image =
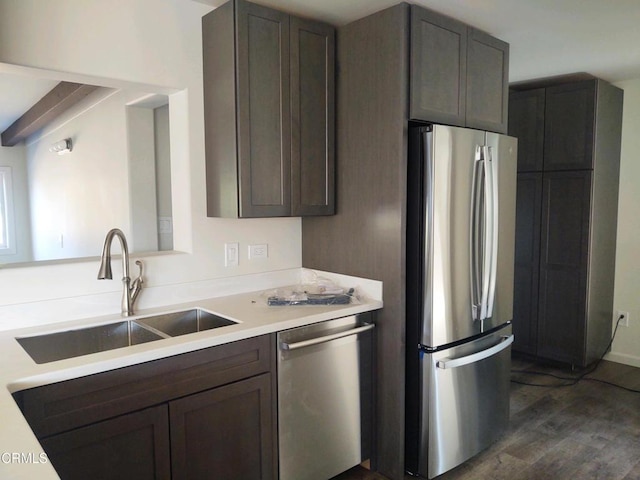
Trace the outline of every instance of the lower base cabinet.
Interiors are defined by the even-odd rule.
[[[142,480],[169,479],[171,470],[169,448],[169,426],[167,405],[161,405],[76,429],[41,440],[42,445],[61,479],[66,480],[85,480],[89,479],[120,480],[126,478]]]
[[[223,480],[260,479],[266,480],[274,478],[270,467],[273,463],[273,429],[271,411],[271,381],[269,373],[174,401],[169,404],[171,432],[172,480],[209,479],[214,478]]]
[[[275,422],[275,381],[274,336],[267,335],[171,357],[16,393],[15,399],[62,480],[128,480],[164,479],[271,480],[277,478],[277,438]]]
[[[269,480],[273,478],[273,427],[271,419],[271,386],[270,373],[193,395],[161,405],[80,428],[44,439],[42,445],[61,478],[73,480],[99,479],[110,480],[134,479],[139,480],[167,479],[202,480],[214,478],[222,480],[258,479]]]

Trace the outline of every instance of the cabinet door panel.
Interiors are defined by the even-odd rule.
[[[540,308],[538,322],[538,354],[543,357],[574,364],[581,364],[584,347],[588,245],[590,214],[591,180],[591,171],[575,171],[573,172],[553,172],[544,175],[540,280]]]
[[[461,126],[465,124],[467,33],[467,26],[448,17],[411,5],[411,51],[410,74],[410,118],[414,119]]]
[[[237,217],[239,213],[239,191],[237,161],[238,146],[237,141],[236,103],[237,89],[235,70],[235,41],[234,2],[228,2],[204,16],[202,22],[203,62],[203,86],[207,199],[207,216],[212,217]]]
[[[502,133],[507,133],[508,99],[508,70],[509,48],[508,44],[476,29],[469,28],[467,53],[466,114],[466,126],[470,128],[482,129]]]
[[[259,216],[285,216],[290,214],[290,148],[289,51],[289,16],[281,12],[246,2],[238,1],[237,18],[237,55],[239,163],[240,193],[240,216],[246,217]]]
[[[544,164],[545,171],[560,170],[589,169],[593,167],[593,160],[595,89],[595,79],[547,88],[546,94]]]
[[[544,141],[545,88],[529,90],[511,92],[509,99],[509,118],[508,131],[509,135],[518,138],[518,172],[542,171],[543,167]]]
[[[292,17],[290,26],[291,40],[291,82],[292,142],[291,151],[292,173],[292,216],[334,214],[334,158],[335,142],[334,85],[335,29],[329,25]]]
[[[271,374],[262,375],[170,402],[172,469],[172,479],[205,480],[213,478],[220,480],[247,480],[270,479],[275,477],[275,455],[274,450],[271,387]]]
[[[170,479],[170,471],[169,430],[167,405],[162,405],[101,422],[43,439],[41,443],[60,477],[64,480],[121,480]]]
[[[513,326],[514,338],[513,349],[524,353],[535,354],[537,342],[538,294],[540,249],[542,178],[542,173],[524,173],[518,175],[516,210],[515,278]]]

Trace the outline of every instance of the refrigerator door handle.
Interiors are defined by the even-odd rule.
[[[483,321],[488,318],[489,291],[491,274],[492,257],[493,225],[493,178],[490,159],[487,157],[488,151],[486,146],[482,146],[483,168],[484,176],[483,180],[484,186],[484,196],[483,200],[484,214],[484,221],[482,227],[483,238],[482,249],[482,291],[480,320]],[[481,331],[483,331],[482,324]]]
[[[456,358],[445,358],[436,362],[436,366],[441,369],[446,369],[459,367],[480,361],[496,354],[502,351],[508,347],[513,343],[514,338],[513,334],[507,336],[503,336],[501,342],[487,349],[467,356]]]
[[[423,193],[424,197],[424,228],[426,232],[433,232],[434,226],[434,167],[433,144],[433,132],[424,132],[422,136],[422,143],[424,166],[424,189]],[[424,257],[423,284],[423,323],[430,324],[432,319],[433,255],[433,235],[430,233],[424,236],[424,248],[423,253]]]
[[[488,255],[488,270],[489,270],[486,301],[487,305],[485,318],[491,318],[493,314],[493,309],[495,297],[497,269],[498,247],[499,223],[498,173],[497,164],[497,159],[492,158],[492,148],[488,146],[484,146],[484,155],[489,187],[487,194],[488,208],[490,212],[488,216],[487,235],[490,239],[486,246]]]
[[[494,176],[488,146],[476,146],[476,152],[472,184],[471,226],[470,237],[471,286],[472,312],[473,319],[483,321],[491,316],[490,311],[493,307],[493,302],[490,298],[491,291],[493,266],[497,259],[497,243],[494,249],[495,228],[494,221],[495,201]],[[493,284],[495,292],[495,281]]]
[[[482,319],[481,315],[482,301],[481,297],[483,284],[482,278],[482,256],[481,252],[482,244],[481,234],[482,230],[482,214],[484,186],[482,181],[484,177],[484,161],[482,148],[478,146],[476,150],[472,182],[471,202],[470,233],[470,281],[472,316],[474,321]]]

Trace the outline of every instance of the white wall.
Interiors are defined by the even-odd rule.
[[[155,140],[154,115],[153,109],[130,105],[127,109],[127,129],[129,184],[129,191],[131,219],[131,237],[127,236],[131,252],[158,251],[156,184]],[[168,192],[170,196],[171,189],[169,184]]]
[[[60,0],[0,0],[0,62],[172,88],[180,92],[171,96],[170,118],[173,138],[171,143],[175,248],[188,254],[158,255],[146,258],[146,284],[149,288],[299,267],[301,263],[301,231],[299,218],[240,220],[206,218],[205,209],[205,183],[202,79],[201,18],[211,7],[186,0],[116,0],[110,1]],[[0,270],[0,329],[19,325],[22,319],[2,314],[2,306],[120,291],[120,282],[95,281],[99,262],[95,261]],[[241,255],[239,267],[224,268],[223,247],[225,242],[239,242]],[[249,243],[269,243],[269,259],[250,262],[245,254]],[[96,314],[119,311],[119,302],[96,309]],[[151,306],[143,293],[139,301],[141,307]],[[55,314],[62,319],[68,313],[63,310]],[[120,266],[114,265],[114,279]]]
[[[640,190],[638,183],[640,176],[640,162],[638,156],[640,149],[640,78],[617,83],[615,84],[624,90],[623,122],[617,239],[615,285],[614,300],[614,313],[619,310],[629,312],[629,327],[619,327],[611,352],[607,358],[618,362],[640,367],[640,198]]]
[[[169,110],[168,105],[154,109],[155,143],[155,153],[157,205],[157,213],[159,218],[169,219],[173,216],[171,202],[170,137]],[[173,234],[161,231],[158,232],[158,238],[159,250],[173,250]]]
[[[103,89],[95,92],[43,129],[26,139],[33,253],[34,260],[47,260],[96,256],[100,254],[104,235],[113,227],[121,228],[126,234],[131,234],[129,203],[128,151],[126,147],[127,123],[125,103],[144,93],[116,92]],[[60,156],[49,151],[51,144],[71,137],[73,144],[72,152]]]

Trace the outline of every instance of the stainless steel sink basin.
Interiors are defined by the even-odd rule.
[[[117,322],[115,323],[26,337],[16,337],[17,341],[36,363],[41,364],[124,347],[187,334],[236,324],[237,322],[212,314],[198,308]]]
[[[237,324],[237,322],[215,315],[198,308],[137,319],[134,321],[141,325],[149,327],[155,331],[173,337]]]
[[[162,339],[163,337],[131,321],[121,321],[115,323],[97,326],[51,333],[42,335],[16,338],[18,342],[36,363],[40,364],[99,352]]]

